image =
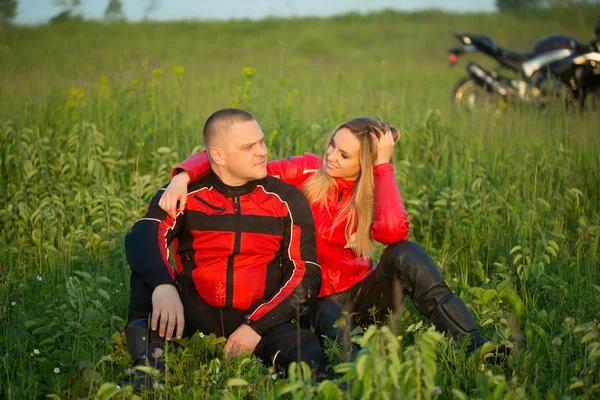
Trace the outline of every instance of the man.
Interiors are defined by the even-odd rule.
[[[222,109],[209,116],[203,130],[203,139],[209,155],[211,170],[207,176],[189,186],[185,210],[180,210],[175,220],[158,206],[164,188],[159,191],[150,203],[147,214],[135,224],[125,240],[128,262],[132,270],[129,320],[126,333],[129,351],[136,365],[150,364],[161,367],[162,341],[199,331],[227,337],[225,352],[230,356],[244,352],[253,353],[268,364],[272,363],[283,369],[293,361],[306,361],[323,373],[325,364],[318,337],[310,331],[298,328],[290,321],[298,316],[301,307],[317,299],[320,288],[320,268],[317,262],[314,223],[308,202],[296,188],[266,175],[267,151],[262,130],[252,114],[238,109]],[[168,261],[168,247],[172,242],[175,250],[176,274]],[[151,318],[149,335],[147,323],[149,314]]]

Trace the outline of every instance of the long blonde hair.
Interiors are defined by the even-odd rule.
[[[350,201],[346,203],[334,218],[333,227],[340,223],[343,218],[348,216],[345,232],[346,239],[350,248],[361,257],[368,258],[373,253],[375,246],[371,237],[370,231],[373,220],[374,190],[374,164],[377,159],[377,145],[372,138],[371,133],[375,134],[378,139],[389,130],[396,142],[400,136],[400,131],[387,122],[377,118],[368,118],[364,117],[349,120],[343,123],[336,128],[325,143],[326,149],[339,130],[346,128],[360,141],[359,159],[360,171]],[[303,185],[301,189],[311,205],[316,204],[322,204],[329,213],[327,199],[328,195],[337,189],[337,184],[334,178],[327,174],[323,164],[318,171]]]

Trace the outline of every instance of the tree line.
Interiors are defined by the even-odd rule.
[[[600,3],[600,0],[496,0],[495,5],[499,11],[505,11],[532,8],[570,6],[579,7],[587,5]],[[68,20],[81,19],[81,16],[77,14],[78,9],[81,5],[81,0],[50,0],[54,4],[63,8],[63,10],[48,21],[54,23]],[[12,23],[18,12],[18,0],[0,0],[0,25],[6,25]],[[109,0],[105,9],[104,18],[107,21],[116,21],[125,19],[122,0]],[[141,0],[145,3],[144,10],[144,20],[159,7],[159,0]]]
[[[82,2],[81,0],[48,0],[53,4],[62,8],[60,12],[54,16],[49,20],[50,24],[69,20],[82,19],[78,12]],[[18,13],[18,0],[0,0],[0,25],[6,25],[11,24]],[[105,21],[113,21],[124,20],[125,16],[123,10],[123,0],[108,0],[104,15]],[[159,0],[141,0],[144,5],[144,19],[147,19],[149,15],[157,9],[159,5]]]

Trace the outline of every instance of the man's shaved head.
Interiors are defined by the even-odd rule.
[[[211,168],[224,183],[231,186],[240,186],[251,180],[263,179],[266,175],[267,151],[263,132],[253,114],[240,109],[226,108],[213,113],[206,121],[203,131],[204,143],[206,147]]]
[[[253,121],[257,121],[254,115],[244,110],[233,108],[227,108],[216,111],[208,118],[203,129],[203,139],[206,149],[219,144],[216,144],[222,139],[227,139],[229,133],[232,126],[236,123]]]

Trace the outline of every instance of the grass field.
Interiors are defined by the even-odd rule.
[[[464,74],[464,62],[451,69],[446,63],[446,50],[457,45],[452,32],[486,33],[501,45],[525,52],[541,36],[560,32],[587,42],[600,12],[599,7],[586,9],[583,28],[574,10],[553,10],[509,15],[386,12],[321,19],[120,24],[82,23],[35,27],[1,28],[0,33],[0,360],[0,398],[174,398],[394,398],[593,399],[600,395],[600,260],[600,116],[589,111],[582,115],[556,107],[543,110],[511,106],[487,111],[457,112],[450,105],[450,90]],[[497,343],[509,343],[511,336],[523,334],[527,346],[516,348],[504,367],[484,364],[485,352],[467,358],[463,344],[446,341],[407,303],[407,313],[394,316],[391,326],[356,336],[364,348],[356,363],[342,363],[339,349],[330,342],[325,348],[338,379],[315,385],[294,369],[288,379],[280,379],[254,358],[224,359],[222,338],[194,336],[168,352],[168,367],[163,386],[151,394],[133,393],[131,363],[122,335],[128,298],[129,269],[124,257],[123,236],[143,213],[152,194],[169,179],[172,166],[201,148],[197,133],[206,117],[217,109],[234,105],[254,112],[266,134],[271,159],[309,151],[320,153],[324,137],[342,120],[359,116],[381,116],[404,132],[396,153],[396,175],[411,218],[411,240],[421,243],[443,271],[450,286],[467,302],[485,336]],[[487,59],[472,56],[484,65],[493,66]]]

